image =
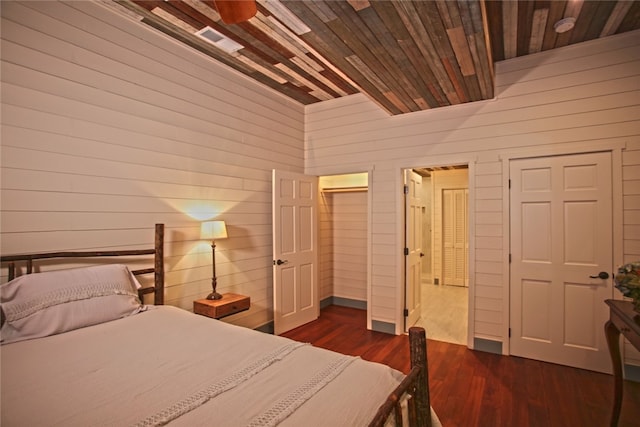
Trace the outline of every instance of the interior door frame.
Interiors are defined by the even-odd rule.
[[[405,206],[404,195],[404,170],[425,167],[440,167],[444,165],[459,165],[466,164],[468,168],[468,242],[469,246],[468,257],[468,264],[469,284],[467,289],[468,295],[467,348],[474,349],[475,327],[475,243],[476,239],[475,232],[475,195],[476,158],[448,157],[432,157],[415,162],[414,166],[400,167],[396,174],[397,201],[396,206],[396,224],[397,268],[396,277],[404,279],[404,243],[406,228],[404,210]],[[396,290],[396,334],[403,334],[404,318],[405,283]]]
[[[510,301],[510,265],[509,261],[511,236],[510,229],[510,196],[509,185],[511,160],[530,158],[585,154],[597,152],[611,152],[612,170],[612,227],[613,231],[612,242],[613,261],[614,265],[621,265],[623,260],[623,236],[622,151],[626,146],[626,142],[611,142],[606,144],[596,143],[581,144],[580,150],[571,147],[535,148],[529,148],[516,150],[500,155],[499,158],[502,163],[503,193],[503,249],[503,275],[505,279],[503,290],[502,355],[511,355],[509,334],[511,310]]]

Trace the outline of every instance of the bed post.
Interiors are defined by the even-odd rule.
[[[155,246],[154,269],[154,286],[155,290],[154,295],[154,305],[164,305],[164,224],[155,224]]]
[[[10,281],[14,279],[15,278],[16,270],[15,264],[14,262],[10,262],[9,264],[8,262],[8,281]]]
[[[429,382],[427,358],[427,349],[426,334],[424,329],[419,327],[412,327],[409,329],[410,351],[410,355],[411,367],[419,366],[420,370],[415,387],[415,395],[412,397],[415,399],[417,424],[419,426],[431,427],[431,415],[429,391]]]

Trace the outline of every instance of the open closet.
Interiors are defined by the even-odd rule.
[[[367,309],[367,293],[369,277],[368,267],[370,254],[368,237],[369,233],[369,174],[365,172],[352,174],[325,176],[319,178],[319,270],[319,294],[322,307],[331,304],[344,305],[363,309]]]

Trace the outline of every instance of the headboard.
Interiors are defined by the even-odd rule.
[[[128,250],[98,251],[76,251],[60,252],[38,253],[15,255],[6,255],[0,256],[0,263],[7,264],[8,272],[8,281],[13,280],[16,276],[16,263],[24,262],[26,265],[26,274],[33,274],[34,266],[34,260],[50,259],[57,258],[65,258],[69,259],[78,258],[116,257],[129,256],[154,255],[154,266],[149,268],[132,270],[132,272],[135,276],[154,273],[154,287],[143,287],[137,291],[141,300],[145,294],[154,293],[154,305],[162,305],[164,302],[164,224],[155,224],[155,239],[154,248],[150,249]]]

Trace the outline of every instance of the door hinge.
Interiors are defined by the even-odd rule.
[[[409,255],[409,250],[406,246],[404,249],[404,254],[405,256]]]
[[[512,259],[511,253],[510,255],[509,253],[509,258],[508,262],[511,263]]]
[[[403,190],[404,194],[409,194],[409,189],[408,185],[404,185],[404,189]]]
[[[409,310],[405,308],[404,311],[404,315],[406,318],[409,314]]]
[[[508,179],[508,188],[511,189],[511,179]]]
[[[508,335],[510,339],[511,336],[511,328],[508,329]]]

